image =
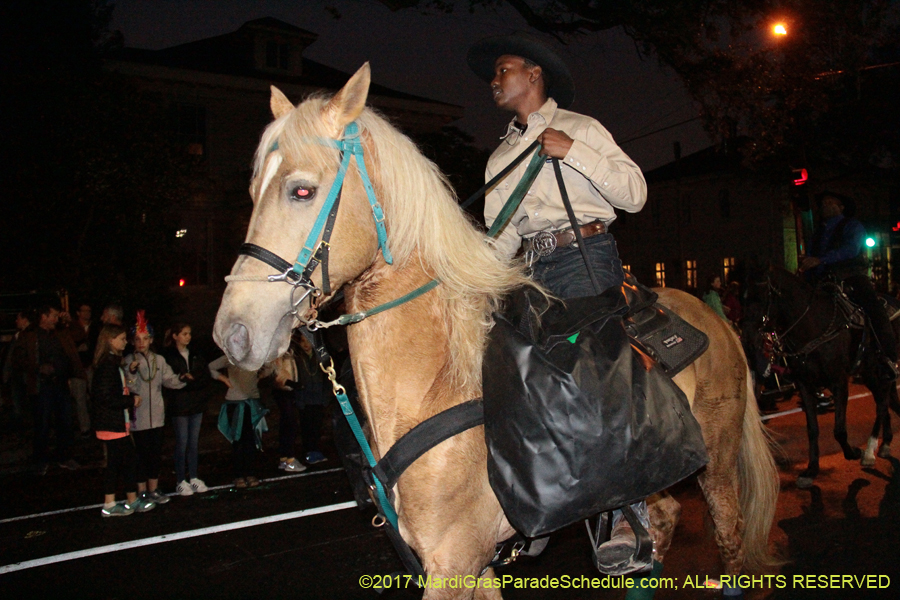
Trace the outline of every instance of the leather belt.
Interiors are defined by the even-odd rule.
[[[560,231],[542,231],[531,237],[523,240],[523,248],[526,254],[535,254],[539,256],[548,256],[559,248],[564,248],[573,244],[577,238],[571,227]],[[582,238],[586,238],[607,232],[606,224],[599,219],[579,227]]]

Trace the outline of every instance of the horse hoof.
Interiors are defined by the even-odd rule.
[[[866,467],[871,467],[876,464],[876,460],[874,455],[867,455],[862,456],[861,462],[861,466]]]
[[[849,450],[845,450],[844,455],[847,460],[860,460],[862,457],[862,453],[861,449],[857,448],[850,448]]]
[[[877,454],[879,458],[887,458],[891,457],[891,449],[889,444],[883,444],[880,448]]]
[[[797,488],[804,489],[812,487],[814,481],[814,477],[800,475],[797,480]]]

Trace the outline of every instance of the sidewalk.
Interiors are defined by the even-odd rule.
[[[52,462],[45,476],[37,476],[30,459],[32,450],[32,431],[29,417],[26,421],[26,429],[10,431],[8,420],[4,414],[0,424],[0,493],[0,519],[37,512],[61,509],[77,504],[87,504],[102,500],[103,453],[102,442],[93,437],[78,440],[78,431],[72,457],[82,466],[76,471],[67,470]],[[224,399],[224,385],[211,399],[202,422],[199,446],[199,477],[210,486],[224,485],[232,481],[231,446],[217,428],[220,407]],[[278,437],[279,415],[274,402],[266,400],[264,395],[263,405],[271,410],[266,417],[269,430],[263,437],[263,452],[258,457],[256,467],[260,478],[279,475]],[[160,488],[164,492],[173,492],[176,485],[174,470],[174,432],[168,419],[164,431]],[[342,466],[331,440],[331,422],[326,408],[321,444],[328,461],[308,468],[315,470]],[[299,435],[296,448],[299,454],[301,448]],[[51,449],[56,444],[51,434]]]

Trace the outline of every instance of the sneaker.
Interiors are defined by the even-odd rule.
[[[284,461],[279,462],[279,468],[288,472],[300,472],[305,471],[307,467],[295,458],[291,458]]]
[[[129,505],[136,512],[141,512],[139,513],[147,512],[156,508],[156,503],[151,500],[144,494],[143,494],[137,498],[135,502]]]
[[[176,493],[182,496],[189,496],[194,494],[194,490],[190,483],[186,481],[182,481],[177,485],[176,489]]]
[[[307,464],[311,465],[327,461],[327,459],[322,452],[318,451],[312,451],[307,453],[305,459]]]
[[[197,478],[192,478],[189,483],[192,488],[194,493],[203,493],[209,490],[205,483],[201,480]]]
[[[169,497],[159,492],[159,490],[155,490],[153,491],[145,492],[147,498],[151,500],[155,503],[159,505],[168,503],[170,501]]]
[[[77,470],[82,466],[78,462],[73,459],[69,459],[59,463],[59,467],[69,470]]]
[[[117,504],[112,507],[108,508],[102,508],[101,513],[102,517],[115,517],[131,515],[135,510],[127,504]]]

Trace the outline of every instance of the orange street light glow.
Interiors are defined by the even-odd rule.
[[[773,33],[776,35],[787,35],[787,31],[784,25],[785,24],[778,24],[774,25],[773,29]]]

